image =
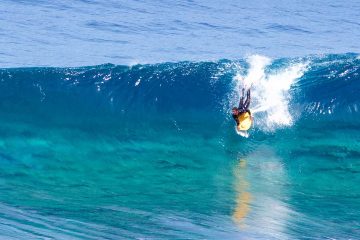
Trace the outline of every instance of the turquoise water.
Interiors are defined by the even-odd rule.
[[[274,59],[254,55],[240,61],[186,62],[128,66],[105,65],[79,68],[13,68],[0,70],[0,137],[0,230],[2,238],[111,239],[355,239],[360,238],[360,189],[359,185],[360,157],[359,86],[360,60],[356,54]],[[238,88],[253,82],[251,107],[256,121],[248,139],[236,134],[229,109],[238,102]]]

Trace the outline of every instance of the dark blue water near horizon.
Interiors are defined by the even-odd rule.
[[[360,111],[359,2],[299,1],[170,1],[36,1],[0,0],[0,239],[360,239]],[[239,103],[241,89],[251,87],[251,106],[254,122],[247,138],[237,133],[229,110]]]
[[[267,1],[260,0],[250,1],[229,1],[225,2],[198,0],[172,1],[154,0],[114,1],[81,0],[61,1],[1,0],[0,5],[0,67],[44,66],[65,67],[98,65],[106,63],[129,65],[140,63],[154,63],[186,61],[216,61],[220,59],[228,59],[237,60],[249,55],[260,54],[274,58],[285,57],[298,57],[315,54],[338,54],[351,52],[359,53],[360,30],[360,1],[295,1],[288,2],[283,0]]]

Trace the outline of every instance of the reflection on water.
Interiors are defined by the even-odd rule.
[[[242,159],[241,159],[234,170],[235,180],[235,190],[237,193],[236,202],[236,206],[233,214],[233,218],[237,223],[241,224],[245,217],[247,216],[250,209],[249,204],[251,200],[251,195],[248,191],[249,184],[246,179],[246,160]]]
[[[232,214],[232,219],[242,231],[257,232],[263,234],[268,239],[278,238],[279,239],[288,239],[291,227],[292,217],[298,214],[291,209],[289,203],[285,200],[289,199],[288,193],[284,187],[288,181],[286,169],[283,164],[283,160],[275,153],[273,149],[266,147],[260,147],[245,157],[240,159],[234,167],[234,190],[236,193],[234,210]]]

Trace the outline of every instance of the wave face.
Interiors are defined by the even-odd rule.
[[[99,111],[103,114],[112,115],[133,120],[133,116],[142,116],[146,112],[146,120],[160,117],[163,113],[168,117],[180,117],[188,120],[187,113],[192,112],[201,116],[211,115],[212,120],[228,118],[230,107],[237,105],[241,88],[251,86],[253,112],[260,123],[256,127],[261,128],[272,125],[285,125],[290,126],[300,119],[313,117],[314,121],[329,119],[354,120],[358,117],[359,59],[354,53],[346,55],[330,55],[322,57],[312,57],[293,59],[281,59],[273,60],[260,56],[252,56],[242,61],[232,61],[204,62],[196,63],[190,62],[168,63],[152,65],[118,66],[107,64],[99,66],[76,68],[20,68],[0,70],[2,103],[4,112],[16,111],[20,107],[33,108],[49,117],[59,112],[65,112],[69,114],[95,114]],[[142,117],[139,121],[146,122]]]
[[[75,68],[13,68],[0,70],[0,135],[1,188],[0,207],[3,235],[9,237],[20,236],[86,238],[91,227],[92,236],[116,238],[202,238],[291,239],[304,237],[315,238],[359,238],[360,215],[358,198],[360,189],[352,183],[358,178],[360,149],[360,104],[360,58],[354,54],[275,59],[255,55],[239,61],[222,60],[215,62],[185,62],[127,66],[105,65]],[[256,122],[247,140],[236,135],[230,109],[238,104],[240,90],[251,86],[252,96],[251,108]]]

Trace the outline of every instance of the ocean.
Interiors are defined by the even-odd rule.
[[[344,2],[278,1],[230,1],[223,3],[212,1],[31,1],[16,1],[2,0],[0,7],[0,239],[360,239],[360,108],[359,3],[355,1]],[[255,121],[247,139],[237,135],[230,109],[238,104],[242,88],[251,86],[251,108]]]

